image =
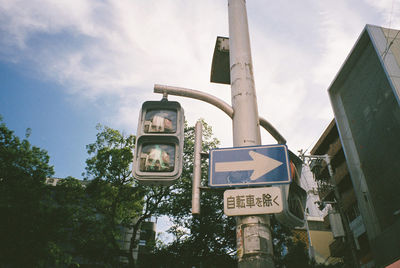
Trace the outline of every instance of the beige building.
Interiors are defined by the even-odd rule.
[[[307,219],[307,225],[303,228],[298,228],[293,231],[296,238],[300,240],[305,243],[309,253],[309,255],[316,263],[323,264],[334,264],[342,260],[339,258],[333,258],[330,253],[329,245],[335,240],[332,233],[321,217],[312,217],[308,216]]]

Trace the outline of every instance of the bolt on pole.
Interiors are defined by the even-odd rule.
[[[251,56],[250,42],[247,17],[246,4],[245,0],[228,0],[229,28],[230,64],[231,97],[233,112],[233,147],[246,146],[261,145],[260,128],[257,103],[254,80],[253,67]],[[238,216],[236,219],[238,254],[238,260],[239,268],[274,267],[273,259],[272,240],[270,226],[270,217],[266,215],[259,215],[255,216]]]

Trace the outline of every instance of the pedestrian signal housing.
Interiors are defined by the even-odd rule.
[[[178,102],[161,100],[163,101],[147,101],[143,103],[138,122],[137,134],[133,165],[133,176],[141,183],[148,184],[171,185],[174,181],[180,177],[182,170],[184,131],[184,111]]]
[[[302,160],[290,151],[289,152],[290,164],[292,179],[292,183],[284,185],[279,185],[279,189],[280,187],[282,192],[283,206],[283,211],[280,213],[274,215],[280,223],[287,226],[292,228],[297,227],[302,227],[305,223],[305,219],[304,212],[306,205],[307,194],[305,190],[301,187],[300,182],[302,166]]]

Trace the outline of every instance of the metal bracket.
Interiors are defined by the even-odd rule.
[[[163,97],[162,97],[161,101],[166,102],[164,101],[168,101],[168,93],[164,91],[163,93]]]

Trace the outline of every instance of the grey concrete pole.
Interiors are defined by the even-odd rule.
[[[243,146],[260,145],[261,141],[259,125],[258,109],[254,82],[253,67],[251,56],[250,41],[249,35],[245,0],[228,0],[229,18],[229,35],[230,57],[231,93],[232,107],[234,111],[233,122],[233,142],[234,146]]]
[[[194,157],[193,175],[192,184],[192,214],[196,215],[200,214],[200,195],[201,173],[201,162],[202,140],[202,125],[201,121],[197,121],[196,125],[195,126],[195,134]]]
[[[229,27],[230,64],[231,86],[231,96],[233,112],[233,147],[245,146],[261,145],[258,110],[255,88],[248,26],[246,6],[245,0],[228,0]],[[260,215],[256,216],[240,216],[236,218],[237,225],[238,267],[243,268],[274,267],[273,259],[272,240],[270,228],[270,218],[266,215]]]

